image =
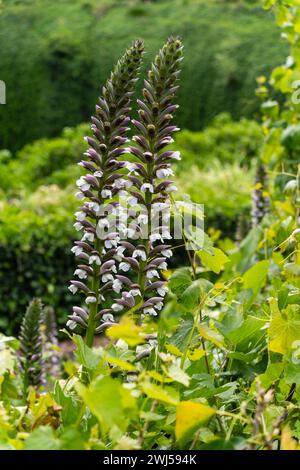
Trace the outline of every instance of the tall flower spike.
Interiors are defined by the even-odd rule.
[[[180,72],[183,49],[182,43],[179,39],[171,37],[159,52],[148,74],[148,80],[144,80],[143,101],[138,100],[138,111],[140,119],[132,121],[138,133],[132,138],[138,146],[132,146],[128,149],[137,161],[128,165],[132,187],[129,191],[128,205],[133,206],[139,205],[144,209],[136,219],[136,226],[130,224],[133,238],[138,231],[142,235],[139,243],[120,242],[124,249],[125,257],[119,267],[125,276],[118,276],[119,284],[123,288],[122,298],[118,299],[112,306],[114,313],[134,309],[143,316],[147,314],[155,316],[162,307],[167,289],[161,279],[159,271],[167,269],[166,261],[172,254],[171,247],[164,242],[172,238],[169,231],[170,219],[169,194],[176,189],[169,177],[173,175],[171,167],[171,161],[180,159],[179,152],[165,150],[166,146],[173,142],[172,134],[180,129],[171,124],[174,113],[178,106],[174,102],[177,89],[177,82]],[[136,272],[136,283],[132,284],[125,274],[130,269]],[[130,230],[127,236],[131,236]]]
[[[125,163],[117,159],[127,151],[122,147],[127,141],[127,137],[131,97],[133,93],[143,54],[143,43],[138,40],[125,53],[116,66],[102,90],[102,94],[96,106],[96,114],[91,119],[94,138],[86,137],[89,147],[85,154],[88,159],[78,163],[88,171],[86,175],[81,177],[77,182],[79,190],[75,196],[80,200],[85,201],[79,211],[75,214],[77,219],[75,225],[76,230],[83,231],[82,239],[76,243],[72,250],[80,262],[74,274],[78,279],[72,280],[69,288],[72,293],[82,291],[85,295],[86,308],[74,307],[67,324],[72,330],[78,325],[86,331],[86,343],[92,346],[95,330],[101,318],[105,313],[105,309],[99,310],[99,305],[104,302],[106,292],[112,285],[116,271],[115,261],[113,257],[116,251],[118,235],[110,230],[106,233],[110,226],[109,214],[114,214],[117,209],[117,202],[110,202],[128,183],[119,171],[124,167]]]
[[[29,385],[34,386],[38,386],[42,384],[43,380],[42,346],[41,324],[42,310],[42,304],[40,299],[33,299],[29,305],[24,316],[19,337],[20,343],[20,347],[19,351],[20,355],[20,366],[22,371],[24,388],[25,394]]]

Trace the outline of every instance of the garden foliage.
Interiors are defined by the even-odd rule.
[[[74,194],[74,183],[82,174],[82,168],[74,164],[80,161],[86,148],[83,137],[91,134],[88,124],[82,124],[74,128],[65,128],[60,136],[52,139],[41,139],[25,146],[14,156],[5,151],[0,152],[0,172],[2,177],[0,183],[0,248],[1,252],[0,293],[3,302],[0,306],[0,329],[9,333],[16,332],[27,304],[35,296],[43,297],[44,303],[54,305],[60,326],[65,323],[66,315],[72,304],[72,297],[66,286],[75,268],[74,256],[69,252],[70,240],[77,240],[77,232],[72,226],[73,215],[77,204]],[[176,183],[181,197],[187,193],[195,203],[205,204],[205,229],[221,230],[223,237],[234,237],[239,218],[250,213],[251,205],[250,191],[253,186],[255,166],[262,137],[258,123],[244,119],[235,122],[227,114],[221,114],[204,131],[194,132],[183,130],[176,134],[173,148],[181,153],[182,159],[173,163]],[[174,256],[172,264],[181,264],[180,257]],[[16,272],[18,283],[14,282]],[[16,269],[11,270],[12,263]]]
[[[75,345],[75,358],[66,359],[61,352],[61,376],[54,384],[42,387],[32,384],[27,394],[22,393],[22,381],[16,365],[22,351],[14,337],[0,336],[0,401],[0,441],[2,449],[194,449],[299,450],[300,430],[300,381],[299,377],[300,325],[300,292],[299,165],[296,158],[299,103],[294,100],[294,81],[299,75],[299,0],[266,0],[265,8],[274,6],[278,23],[289,43],[290,55],[285,65],[275,69],[269,82],[259,77],[257,93],[262,99],[262,130],[264,138],[259,159],[267,175],[254,185],[253,209],[261,210],[259,189],[263,186],[263,197],[268,197],[269,203],[246,236],[238,243],[220,238],[213,232],[203,234],[204,244],[188,253],[189,264],[178,269],[162,269],[170,293],[159,301],[151,291],[145,303],[136,305],[133,292],[114,303],[125,307],[119,321],[105,322],[103,341],[96,346],[83,331],[63,331]],[[161,187],[155,192],[148,173],[161,158],[178,157],[176,150],[162,150],[159,145],[171,143],[170,132],[177,129],[168,125],[160,127],[163,121],[150,122],[157,109],[161,110],[166,96],[173,102],[175,88],[171,86],[172,93],[162,94],[172,82],[174,52],[164,55],[174,40],[170,41],[163,48],[145,83],[142,120],[134,123],[138,130],[135,140],[140,146],[126,149],[142,160],[129,167],[139,171],[135,178],[123,177],[135,183],[138,190],[128,196],[141,200],[141,193],[145,194],[148,214],[154,204],[150,194],[160,194]],[[147,288],[142,275],[151,270],[148,280],[151,287],[158,260],[151,245],[146,243],[144,247],[135,246],[135,250],[147,254],[123,258],[124,250],[119,250],[120,266],[126,264],[128,275],[138,271],[138,286],[129,286],[140,290],[137,297]],[[193,242],[193,234],[185,232],[182,243]],[[157,316],[152,310],[157,303],[164,307]],[[147,186],[141,192],[141,176],[147,177]],[[273,91],[282,93],[282,102],[276,102]],[[104,175],[93,175],[97,182],[106,181]],[[155,264],[150,267],[148,258],[152,251]],[[85,182],[98,184],[85,175]],[[80,184],[84,194],[91,189]],[[94,149],[100,151],[101,137]],[[147,264],[137,263],[138,257]],[[160,65],[166,74],[162,78]],[[100,267],[106,265],[100,258]]]

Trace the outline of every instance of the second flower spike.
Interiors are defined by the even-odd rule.
[[[130,225],[128,232],[128,238],[132,238],[136,241],[128,242],[120,242],[124,249],[123,256],[123,262],[119,265],[123,275],[130,270],[130,276],[118,276],[118,289],[122,290],[122,297],[111,306],[114,313],[123,312],[133,309],[142,316],[149,314],[155,317],[162,308],[167,290],[159,272],[167,269],[167,259],[173,254],[168,243],[171,238],[170,229],[170,193],[176,189],[171,178],[173,174],[171,166],[172,161],[180,159],[179,152],[165,149],[169,144],[173,143],[172,134],[180,129],[172,125],[173,115],[178,106],[174,102],[178,87],[177,82],[180,74],[183,49],[181,41],[177,38],[171,37],[161,49],[155,59],[148,74],[148,79],[144,81],[143,100],[138,100],[138,106],[139,120],[132,120],[137,132],[133,139],[137,144],[127,149],[135,157],[135,162],[128,163],[129,177],[132,186],[129,190],[128,205],[134,208],[139,208],[140,213]],[[133,277],[131,271],[135,273]]]

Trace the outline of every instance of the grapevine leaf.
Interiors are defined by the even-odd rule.
[[[203,404],[190,401],[182,401],[177,405],[176,412],[176,420],[175,431],[176,439],[179,440],[185,436],[188,431],[192,431],[197,426],[205,422],[211,418],[217,412],[212,408]]]

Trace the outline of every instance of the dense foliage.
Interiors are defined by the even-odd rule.
[[[119,449],[168,449],[299,450],[300,432],[300,256],[299,200],[300,196],[300,172],[298,159],[300,104],[295,97],[295,82],[299,77],[299,0],[265,0],[264,7],[274,6],[278,24],[289,44],[290,52],[287,62],[273,71],[270,81],[259,76],[257,94],[262,101],[262,133],[264,138],[259,155],[253,162],[256,168],[252,196],[252,219],[249,213],[247,235],[236,242],[222,237],[215,231],[204,232],[199,226],[196,232],[185,227],[180,245],[160,245],[160,241],[171,238],[164,229],[160,237],[146,239],[142,245],[113,238],[114,244],[104,242],[104,251],[99,246],[76,244],[85,263],[80,269],[90,274],[71,284],[83,290],[86,305],[100,303],[102,288],[95,280],[95,274],[109,274],[108,289],[120,295],[106,311],[99,311],[100,328],[94,328],[93,333],[102,333],[96,346],[78,318],[94,320],[98,312],[76,306],[74,322],[63,331],[75,347],[75,354],[67,358],[58,346],[53,312],[34,299],[25,314],[19,343],[14,337],[0,336],[0,449]],[[86,153],[103,171],[86,161],[81,164],[90,172],[79,177],[80,200],[83,194],[84,205],[76,216],[85,232],[98,234],[94,222],[96,197],[107,197],[102,191],[114,190],[115,179],[105,174],[106,165],[124,169],[121,178],[134,184],[126,188],[126,197],[135,198],[133,206],[146,202],[147,216],[152,214],[157,203],[170,204],[174,215],[182,216],[183,201],[178,205],[166,189],[174,185],[166,177],[172,176],[170,161],[180,158],[170,135],[178,129],[170,123],[174,113],[181,52],[181,41],[172,38],[163,47],[151,67],[139,103],[139,121],[133,121],[136,131],[133,145],[108,150],[108,143],[124,144],[119,132],[111,134],[117,105],[122,106],[122,95],[115,93],[115,81],[109,82],[98,107],[99,119],[93,121],[94,139],[87,139],[90,148]],[[185,266],[173,270],[165,263],[172,253],[184,248],[188,262]],[[43,385],[37,384],[30,374],[36,370],[44,372]],[[36,338],[34,354],[28,340],[31,334]],[[245,166],[243,155],[240,169],[246,173],[251,165]],[[56,353],[55,372],[51,360],[51,350]],[[117,72],[118,77],[126,73],[126,68]],[[166,220],[160,219],[160,228]],[[27,390],[24,394],[24,376]],[[173,149],[164,148],[171,143]]]
[[[254,96],[255,78],[281,62],[284,56],[284,44],[279,42],[279,35],[271,17],[250,2],[221,2],[217,0],[163,0],[156,2],[143,2],[139,0],[62,0],[55,2],[50,0],[10,1],[4,0],[0,17],[1,80],[7,83],[7,105],[1,109],[0,122],[0,147],[14,150],[42,136],[51,136],[59,134],[64,126],[73,126],[89,119],[90,110],[98,94],[98,82],[104,82],[117,57],[117,51],[125,47],[128,41],[137,37],[142,33],[150,53],[156,51],[163,39],[174,31],[182,37],[186,46],[186,57],[179,100],[182,110],[178,119],[179,127],[197,130],[211,121],[214,116],[224,111],[229,111],[236,120],[241,116],[252,116],[257,109],[257,102]],[[150,54],[145,59],[145,67],[149,65]],[[15,64],[11,68],[12,57]]]

